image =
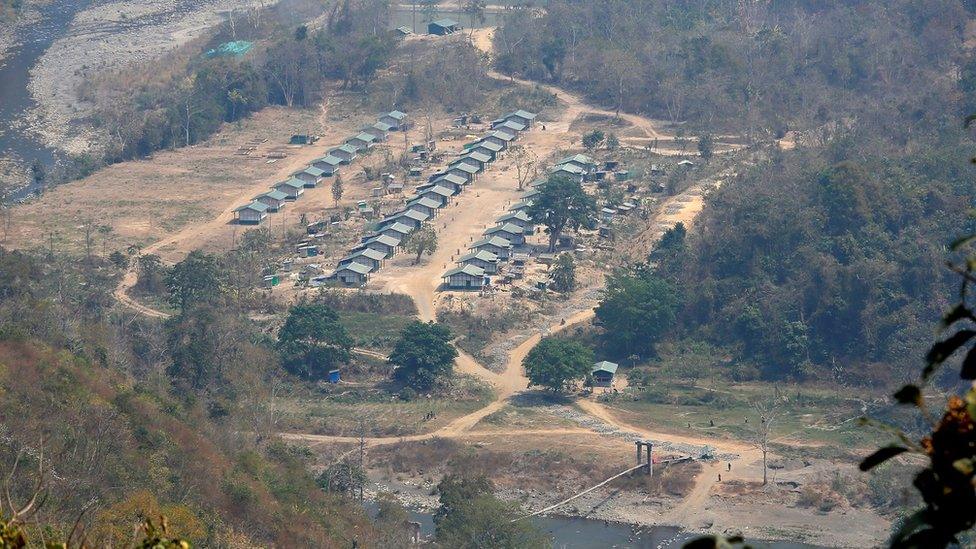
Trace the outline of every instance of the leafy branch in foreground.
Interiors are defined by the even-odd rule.
[[[976,385],[972,385],[964,394],[950,396],[945,410],[939,421],[934,421],[923,396],[923,388],[952,356],[965,353],[960,366],[960,379],[976,380],[976,317],[972,287],[976,282],[976,256],[971,250],[963,262],[949,262],[947,266],[961,278],[958,302],[942,317],[941,330],[945,335],[929,349],[919,383],[905,385],[893,395],[898,403],[915,407],[933,424],[933,431],[916,444],[901,432],[896,433],[902,441],[877,450],[860,463],[861,470],[867,471],[897,456],[909,453],[920,454],[929,460],[929,465],[916,475],[914,483],[926,505],[906,519],[890,541],[895,548],[942,547],[958,543],[957,535],[972,528],[976,522],[976,490],[974,486],[976,463]],[[961,252],[976,241],[976,234],[954,241],[950,247],[952,252]]]

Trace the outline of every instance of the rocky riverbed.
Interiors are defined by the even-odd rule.
[[[79,123],[91,112],[92,106],[79,98],[78,89],[84,80],[97,72],[115,70],[136,64],[151,62],[202,35],[225,18],[229,10],[245,10],[275,3],[267,0],[155,0],[144,2],[117,0],[97,4],[77,14],[67,34],[54,42],[31,71],[30,91],[38,106],[27,118],[31,128],[42,136],[45,143],[72,154],[89,152],[97,140],[97,134],[86,124]]]

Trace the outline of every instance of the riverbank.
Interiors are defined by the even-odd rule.
[[[55,40],[32,69],[29,90],[37,105],[27,117],[30,130],[39,135],[45,144],[73,155],[88,153],[98,148],[98,131],[82,121],[91,113],[92,105],[82,100],[78,95],[79,88],[86,79],[99,72],[119,70],[129,66],[150,63],[203,35],[224,19],[231,10],[245,10],[275,4],[260,0],[169,0],[147,3],[120,0],[101,3],[83,10],[76,15],[66,35]]]

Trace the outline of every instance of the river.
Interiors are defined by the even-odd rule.
[[[678,549],[686,542],[698,536],[675,527],[666,526],[638,527],[633,525],[581,518],[552,516],[532,518],[536,526],[551,536],[554,549],[607,549],[611,548],[630,549]],[[758,549],[823,549],[818,546],[802,543],[782,541],[763,541],[749,540],[750,545]],[[421,525],[421,533],[426,538],[432,537],[434,533],[433,514],[409,510],[410,520],[417,522]],[[378,506],[373,502],[366,502],[365,506],[370,515],[375,515]]]
[[[55,0],[40,6],[39,20],[18,30],[18,39],[20,43],[11,50],[0,66],[0,158],[17,160],[29,166],[36,160],[47,166],[54,165],[58,152],[39,140],[37,136],[27,128],[25,117],[36,105],[28,87],[31,69],[55,40],[65,34],[76,13],[90,5],[93,0]],[[22,197],[35,189],[29,187],[14,194],[14,200]]]

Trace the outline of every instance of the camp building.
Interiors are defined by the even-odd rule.
[[[442,36],[455,33],[461,30],[462,28],[459,22],[446,18],[431,21],[428,25],[428,34]]]
[[[486,250],[477,250],[469,253],[459,258],[458,265],[473,265],[480,268],[487,274],[495,274],[498,270],[498,256]]]
[[[598,387],[610,387],[618,368],[618,364],[607,361],[596,362],[591,371],[591,377],[593,382],[593,386]]]
[[[485,271],[482,269],[473,265],[463,265],[463,266],[447,271],[443,276],[446,286],[450,288],[465,289],[482,288],[486,283]]]
[[[262,202],[256,200],[248,204],[235,209],[234,211],[235,217],[238,223],[247,224],[259,224],[268,216],[268,205]]]

